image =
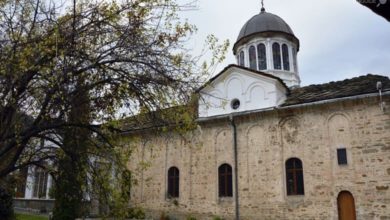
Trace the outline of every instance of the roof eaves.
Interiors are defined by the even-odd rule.
[[[235,64],[231,64],[225,67],[225,68],[203,85],[194,92],[197,93],[198,93],[207,86],[209,85],[221,75],[230,68],[236,67],[234,68],[236,68],[245,70],[256,74],[271,78],[276,80],[279,81],[280,84],[286,88],[287,92],[288,95],[291,92],[288,86],[279,78],[270,74],[258,71],[245,67],[240,66]]]

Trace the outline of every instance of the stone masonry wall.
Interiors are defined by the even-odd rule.
[[[354,196],[357,218],[362,220],[371,219],[390,219],[390,109],[383,113],[378,104],[378,98],[365,98],[334,103],[282,109],[236,117],[238,141],[238,180],[240,215],[242,219],[338,219],[337,196],[342,191],[348,191]],[[234,167],[234,157],[232,131],[228,118],[199,123],[198,129],[183,136],[175,133],[165,133],[157,135],[152,133],[136,134],[139,138],[129,165],[138,183],[132,188],[131,205],[144,207],[157,218],[163,213],[183,219],[191,214],[199,219],[211,219],[215,215],[234,220],[235,210],[235,198],[218,198],[218,168],[222,163],[227,163]],[[299,158],[303,164],[305,196],[287,196],[285,180],[285,161],[293,157]],[[167,198],[167,172],[172,165],[180,169],[180,196],[176,199]],[[347,148],[348,165],[337,165],[337,148]],[[389,96],[385,101],[390,104]]]

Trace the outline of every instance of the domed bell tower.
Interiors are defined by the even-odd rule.
[[[268,12],[267,13],[263,6],[260,13],[254,16],[245,23],[240,32],[236,42],[233,47],[233,52],[236,57],[238,65],[273,75],[283,80],[288,87],[299,87],[300,83],[300,79],[298,71],[297,58],[297,53],[299,50],[299,41],[287,23],[283,19],[278,16]]]

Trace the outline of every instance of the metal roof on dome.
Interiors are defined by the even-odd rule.
[[[270,31],[275,31],[284,32],[289,34],[294,35],[293,31],[285,21],[277,15],[263,11],[262,12],[254,16],[248,21],[246,23],[241,30],[237,39],[238,42],[241,38],[242,38],[255,33]]]
[[[265,11],[263,7],[261,11],[261,12],[250,19],[248,20],[242,28],[237,38],[237,40],[234,47],[239,43],[239,41],[250,36],[258,33],[267,32],[278,32],[285,33],[292,36],[297,39],[294,34],[291,28],[290,27],[283,19],[276,15]]]

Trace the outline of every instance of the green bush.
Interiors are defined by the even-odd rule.
[[[186,220],[197,220],[196,217],[195,217],[191,215],[190,215],[188,216],[187,216]]]
[[[127,218],[144,219],[145,219],[145,213],[143,209],[138,207],[133,207],[135,208],[129,208],[127,215]]]
[[[213,216],[213,220],[223,220],[223,218],[218,216]]]
[[[5,220],[9,220],[14,219],[13,204],[13,199],[11,194],[5,189],[1,187],[0,188],[0,219]]]

